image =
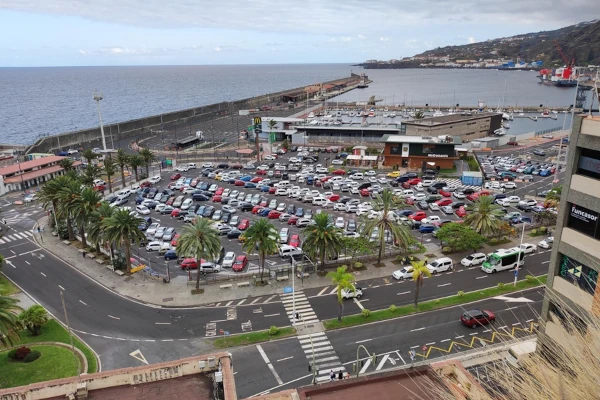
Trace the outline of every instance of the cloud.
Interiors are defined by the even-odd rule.
[[[218,46],[214,47],[213,48],[213,52],[221,52],[222,50],[222,48]]]
[[[475,38],[473,37],[469,37],[467,38],[469,43],[472,44],[476,42]]]
[[[341,41],[344,42],[351,42],[352,40],[352,38],[347,36],[345,37],[341,37]]]
[[[358,39],[363,40],[367,39],[366,38],[364,35],[360,34],[357,35]]]
[[[380,39],[380,41],[385,42],[389,41],[390,39],[387,37],[385,37],[381,36]]]

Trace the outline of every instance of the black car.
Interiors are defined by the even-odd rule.
[[[208,218],[212,217],[215,211],[215,207],[213,206],[207,206],[204,211],[202,215],[203,217]]]
[[[210,186],[209,182],[203,182],[199,185],[197,185],[197,189],[198,188],[203,191],[207,191]]]
[[[234,183],[238,180],[234,178],[230,178],[232,179],[228,179],[226,182],[229,184],[236,184]]]
[[[465,206],[466,203],[465,202],[457,201],[455,203],[454,201],[451,205],[453,209],[457,209],[461,207],[461,206]]]
[[[217,168],[222,169],[229,169],[229,164],[225,163],[223,163],[218,165],[217,164]]]
[[[223,212],[221,217],[221,221],[226,223],[230,223],[229,222],[232,216],[232,214],[227,212]]]
[[[519,204],[515,207],[518,209],[525,212],[531,212],[533,208],[532,206],[524,204]]]
[[[236,228],[232,228],[227,234],[228,239],[237,239],[242,233],[243,232]]]
[[[290,204],[290,206],[289,204],[286,212],[289,214],[293,214],[292,215],[296,212],[296,206],[294,204]]]
[[[472,194],[476,192],[476,190],[472,188],[465,188],[461,191],[466,195]]]
[[[208,201],[209,199],[208,197],[203,194],[193,194],[192,199],[195,201]]]
[[[426,201],[420,201],[417,203],[417,207],[423,210],[427,210],[429,207],[429,203]]]
[[[399,182],[395,180],[393,180],[390,182],[388,183],[393,187],[397,187],[399,186]]]
[[[228,204],[230,200],[230,197],[222,197],[221,200],[221,204]]]
[[[338,203],[342,203],[344,204],[351,200],[351,198],[347,196],[345,196],[341,197],[338,201]]]
[[[244,202],[239,205],[240,212],[241,211],[250,211],[252,210],[254,206],[250,203],[246,202]]]
[[[357,229],[357,225],[355,220],[351,219],[349,220],[348,221],[346,227],[346,231],[351,232],[355,232]]]
[[[291,146],[290,151],[292,152],[296,152],[298,149],[298,147],[296,146]]]
[[[147,208],[151,209],[155,209],[155,207],[160,203],[156,201],[148,201],[146,207],[147,205]]]
[[[438,194],[438,190],[437,188],[433,186],[430,186],[426,188],[426,191],[430,193],[431,194]]]

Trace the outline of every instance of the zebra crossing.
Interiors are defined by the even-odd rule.
[[[36,213],[27,211],[26,212],[22,212],[18,210],[9,210],[7,211],[3,211],[1,217],[4,221],[10,225],[17,223],[21,221],[34,215]]]
[[[336,379],[341,371],[345,375],[346,371],[329,340],[324,332],[317,332],[317,333],[302,335],[298,336],[301,347],[307,358],[309,365],[316,369],[316,383],[330,380],[330,373],[334,371]]]
[[[32,237],[33,237],[33,233],[30,231],[23,231],[25,232],[21,232],[8,235],[3,235],[5,236],[0,237],[0,244],[4,244],[19,240],[28,239]]]
[[[465,185],[462,183],[461,179],[456,178],[452,179],[448,179],[444,178],[445,179],[439,179],[449,184],[449,186],[454,186],[462,189],[469,188],[477,190],[481,189],[481,186],[477,186]]]
[[[300,322],[305,323],[314,323],[319,321],[315,313],[307,299],[305,295],[302,291],[297,291],[295,295],[295,311],[299,314]],[[293,325],[295,321],[294,310],[294,298],[293,293],[289,294],[280,295],[282,303],[291,322]]]

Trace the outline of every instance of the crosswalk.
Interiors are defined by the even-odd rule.
[[[307,358],[309,364],[316,369],[316,383],[330,380],[330,373],[334,372],[336,380],[340,371],[345,375],[346,371],[329,340],[324,332],[317,332],[317,333],[302,335],[298,336],[301,347]]]
[[[33,211],[27,211],[23,212],[19,210],[8,210],[2,212],[1,218],[10,225],[17,223],[21,221],[34,215],[36,213]]]
[[[441,180],[453,186],[461,188],[466,188],[477,189],[477,190],[482,188],[480,186],[476,186],[464,185],[461,180],[461,179],[456,178],[452,179],[447,179],[445,178]]]
[[[315,313],[302,290],[295,293],[295,297],[293,293],[289,294],[280,295],[282,303],[291,322],[294,324],[295,320],[294,311],[299,314],[300,322],[309,324],[319,322],[319,321]],[[295,306],[293,305],[295,300]]]
[[[4,244],[19,240],[28,239],[32,237],[33,237],[33,233],[30,231],[23,231],[25,232],[21,232],[8,235],[3,235],[5,236],[0,237],[0,244]]]

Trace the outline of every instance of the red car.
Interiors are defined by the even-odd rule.
[[[287,225],[296,225],[297,221],[298,221],[299,217],[295,216],[291,216],[293,217],[290,217],[287,223],[289,224]]]
[[[331,176],[327,176],[325,177],[324,177],[320,179],[322,183],[323,182],[326,182],[330,180],[331,178]]]
[[[176,174],[171,175],[170,180],[176,180],[180,178],[181,178],[182,175],[180,173],[176,173]]]
[[[170,215],[172,216],[170,217],[178,217],[181,211],[179,208],[174,208],[176,209],[173,209]]]
[[[337,169],[332,172],[333,175],[345,175],[346,171],[342,169]]]
[[[239,163],[237,163],[232,165],[231,164],[230,168],[236,170],[236,169],[238,170],[243,168],[243,165]]]
[[[427,215],[424,211],[418,211],[408,216],[409,219],[412,219],[416,221],[420,221],[428,216]]]
[[[315,186],[320,187],[322,186],[322,181],[319,179],[317,179],[314,183]]]
[[[485,190],[482,190],[477,193],[479,197],[480,196],[489,196],[491,193],[489,191]]]
[[[263,179],[264,181],[264,178],[259,176],[253,178],[249,181],[253,183],[258,183],[262,181]]]
[[[411,186],[408,182],[407,180],[407,182],[403,182],[401,185],[402,187],[406,189],[410,189],[411,187]]]
[[[256,171],[256,174],[259,175],[266,175],[267,173],[267,171],[265,170],[260,169]]]
[[[194,258],[187,258],[183,260],[180,265],[181,269],[197,269],[198,267],[198,263],[196,259]]]
[[[480,326],[486,325],[490,323],[495,321],[495,316],[493,312],[486,310],[482,310],[476,309],[474,310],[467,311],[462,314],[460,319],[462,323],[466,326],[474,329]]]
[[[250,223],[248,219],[244,219],[240,221],[237,228],[242,231],[247,229],[249,227]]]
[[[327,198],[328,200],[332,202],[336,202],[340,199],[340,195],[336,194],[333,194]]]
[[[370,196],[370,193],[368,189],[361,189],[363,190],[359,190],[361,191],[359,192],[361,196],[365,197]]]
[[[140,185],[141,188],[150,187],[152,186],[152,183],[148,181],[144,181],[146,182],[142,182]]]
[[[276,188],[274,187],[270,187],[268,193],[271,194],[275,194],[276,192]]]
[[[444,206],[446,206],[452,204],[452,199],[443,199],[436,201],[436,204],[441,207]]]
[[[221,202],[222,200],[222,195],[215,195],[212,197],[212,201],[215,202]]]
[[[242,187],[244,186],[246,182],[241,180],[236,180],[234,183],[235,186],[242,186]]]
[[[464,208],[465,207],[461,206],[455,212],[456,215],[461,218],[467,215],[467,213]]]
[[[180,236],[180,234],[175,234],[175,235],[172,240],[171,242],[171,246],[174,247],[178,246],[177,245],[177,240]]]
[[[248,259],[246,255],[239,255],[232,266],[232,270],[236,272],[241,272],[245,268],[248,263]]]
[[[510,141],[506,144],[509,145],[517,146],[520,144],[516,141]]]
[[[257,214],[263,207],[264,206],[257,205],[256,206],[255,205],[251,211],[252,214]]]
[[[295,235],[291,235],[288,245],[295,247],[300,247],[301,243],[300,238],[298,234],[293,234]]]
[[[97,185],[92,188],[95,191],[100,192],[104,192],[106,189],[104,185]]]
[[[447,191],[441,190],[440,189],[439,194],[445,197],[451,197],[452,193]]]
[[[268,219],[278,219],[281,214],[281,212],[276,210],[272,210],[267,214]]]
[[[419,178],[413,178],[406,181],[411,185],[417,185],[417,184],[422,182],[423,181]]]
[[[413,200],[415,199],[410,197],[405,199],[404,198],[404,202],[408,205],[413,205],[415,200]]]
[[[190,184],[190,186],[195,188],[196,187],[198,183],[198,179],[196,178],[192,180]]]
[[[218,187],[214,194],[215,195],[222,195],[224,191],[224,188],[222,187]]]
[[[175,199],[175,196],[170,197],[167,201],[166,204],[167,205],[172,205]]]
[[[479,198],[479,194],[475,193],[473,193],[468,195],[465,197],[469,200],[474,202],[475,201]]]

